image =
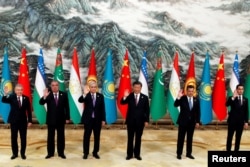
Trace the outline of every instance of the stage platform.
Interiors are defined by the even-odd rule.
[[[118,124],[103,127],[101,134],[101,143],[99,155],[102,159],[96,160],[90,154],[87,160],[82,160],[82,152],[83,126],[79,125],[75,126],[71,124],[66,126],[66,145],[65,154],[68,159],[62,159],[55,154],[55,157],[48,159],[44,159],[47,153],[46,148],[46,144],[47,130],[46,126],[40,126],[35,124],[30,128],[28,129],[27,148],[26,154],[27,158],[26,160],[22,160],[20,156],[16,159],[10,160],[11,154],[12,156],[10,145],[10,130],[7,125],[0,124],[0,167],[80,167],[84,166],[99,167],[178,167],[184,167],[188,166],[193,167],[207,167],[207,154],[208,150],[225,150],[225,147],[227,131],[225,125],[214,125],[204,126],[196,130],[194,135],[193,150],[194,161],[185,157],[185,149],[181,160],[176,159],[177,128],[172,125],[150,125],[144,130],[141,153],[142,161],[139,161],[135,159],[125,160],[126,154],[126,140],[127,136],[126,131],[126,125]],[[241,146],[241,150],[250,150],[250,129],[243,131]],[[93,135],[91,139],[90,152],[93,148]]]

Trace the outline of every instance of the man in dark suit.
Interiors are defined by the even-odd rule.
[[[10,123],[11,133],[11,144],[13,156],[12,154],[11,159],[14,159],[18,157],[18,144],[17,140],[18,136],[18,130],[20,134],[21,144],[21,151],[20,149],[21,157],[22,159],[26,159],[25,150],[26,152],[26,147],[27,127],[28,125],[28,127],[32,125],[32,121],[31,106],[28,96],[23,95],[23,87],[20,83],[15,86],[15,93],[14,93],[10,95],[9,94],[8,86],[4,88],[4,94],[5,94],[2,98],[2,102],[7,103],[9,103],[11,108],[8,119],[8,123]]]
[[[58,156],[64,159],[66,159],[66,157],[64,153],[65,145],[65,123],[69,123],[70,122],[69,109],[68,98],[66,93],[61,91],[59,91],[59,85],[58,81],[52,81],[51,84],[51,92],[47,89],[44,90],[44,96],[39,100],[40,105],[44,105],[46,102],[47,106],[47,114],[46,121],[48,129],[47,144],[47,149],[48,155],[47,153],[46,159],[50,158],[54,156],[55,148],[55,130],[57,130],[57,148]]]
[[[235,131],[236,132],[235,145],[234,151],[239,151],[241,138],[243,129],[243,127],[246,128],[248,127],[248,112],[249,114],[248,107],[248,99],[245,97],[243,97],[244,88],[243,85],[239,84],[236,86],[236,90],[234,92],[233,96],[229,97],[226,103],[226,106],[230,106],[231,110],[230,110],[227,122],[228,124],[228,130],[227,137],[226,150],[231,152],[232,140],[233,137]]]
[[[149,122],[149,103],[148,96],[145,95],[141,93],[142,83],[136,80],[133,84],[133,91],[134,92],[130,93],[126,91],[123,98],[121,99],[120,103],[123,104],[127,104],[128,108],[126,117],[127,131],[128,136],[127,145],[127,155],[126,160],[130,160],[133,156],[138,160],[142,160],[141,155],[140,157],[141,143],[141,139],[143,132],[144,126],[147,126]],[[135,145],[133,144],[134,142],[134,137],[135,139]]]
[[[100,159],[100,156],[98,155],[100,144],[100,139],[101,127],[105,125],[106,117],[105,111],[104,96],[101,94],[97,92],[97,83],[94,81],[90,81],[89,84],[89,89],[84,89],[84,91],[83,95],[79,97],[78,101],[81,103],[84,103],[84,110],[83,112],[81,121],[84,125],[84,135],[83,146],[83,150],[84,156],[83,154],[83,159],[87,159],[89,153],[90,137],[93,130],[94,136],[94,148],[92,154],[96,159]]]
[[[187,89],[187,94],[183,96],[183,90],[180,90],[180,91],[177,98],[174,103],[175,108],[176,107],[180,106],[180,113],[177,122],[178,126],[179,124],[178,130],[177,151],[177,159],[181,160],[181,154],[182,156],[184,142],[185,136],[187,133],[186,150],[186,157],[190,158],[191,159],[195,159],[192,155],[192,148],[193,136],[195,127],[199,128],[200,120],[200,104],[198,98],[194,97],[194,86],[190,85],[188,85],[186,89]]]

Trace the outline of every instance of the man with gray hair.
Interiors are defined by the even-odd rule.
[[[84,110],[83,112],[81,121],[84,125],[84,133],[83,150],[84,156],[83,154],[83,159],[87,159],[89,153],[90,137],[93,130],[94,136],[94,148],[92,153],[93,155],[96,159],[100,159],[100,157],[98,154],[100,143],[100,134],[102,126],[105,125],[106,118],[105,111],[104,96],[101,94],[97,92],[98,86],[97,88],[97,83],[94,81],[90,81],[89,84],[89,89],[85,89],[87,88],[85,87],[82,97],[81,95],[78,100],[80,103],[84,103]]]
[[[18,136],[18,130],[20,134],[21,144],[21,151],[20,149],[21,157],[22,159],[26,159],[25,151],[26,151],[27,126],[31,126],[32,124],[31,104],[28,96],[24,95],[23,94],[23,87],[20,83],[15,86],[14,93],[10,95],[10,91],[8,87],[4,87],[4,95],[2,98],[2,102],[5,103],[9,103],[10,105],[10,113],[8,119],[8,123],[10,123],[11,135],[11,142],[12,154],[11,158],[12,160],[18,157],[18,144],[17,140]]]

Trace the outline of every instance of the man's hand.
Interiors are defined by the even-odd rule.
[[[46,97],[50,94],[50,90],[49,92],[47,87],[46,90],[45,88],[43,92],[44,94],[44,98],[48,98]]]
[[[179,93],[178,91],[178,98],[181,98],[183,95],[183,89],[180,89]]]
[[[127,97],[129,94],[129,90],[127,88],[124,93],[124,97]]]
[[[9,90],[8,86],[5,86],[4,89],[4,94],[5,96],[9,94],[10,90]]]

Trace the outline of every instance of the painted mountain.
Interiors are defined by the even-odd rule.
[[[211,78],[213,81],[222,49],[225,53],[226,71],[227,82],[229,80],[234,57],[237,50],[239,55],[241,76],[243,82],[250,60],[249,52],[250,44],[250,0],[7,0],[0,0],[0,44],[1,56],[0,61],[2,65],[3,48],[6,44],[9,48],[9,52],[12,80],[16,83],[21,52],[21,48],[25,46],[28,52],[28,62],[30,69],[30,76],[32,88],[34,83],[39,48],[43,48],[47,76],[49,84],[54,71],[57,48],[60,47],[62,51],[65,79],[68,80],[73,48],[77,47],[79,59],[82,83],[85,83],[90,57],[90,50],[95,47],[97,63],[97,70],[99,81],[99,87],[102,87],[102,81],[108,48],[111,48],[113,52],[113,59],[114,77],[119,82],[120,73],[125,49],[128,48],[132,80],[138,79],[140,65],[144,50],[147,50],[147,54],[149,79],[149,90],[151,94],[152,88],[153,76],[156,66],[156,60],[157,52],[161,49],[163,53],[163,66],[165,85],[168,85],[172,67],[172,60],[176,49],[178,49],[180,54],[181,78],[183,83],[188,65],[190,56],[193,50],[195,51],[196,77],[199,85],[206,51],[209,51],[211,58]],[[116,89],[119,83],[116,82]]]

